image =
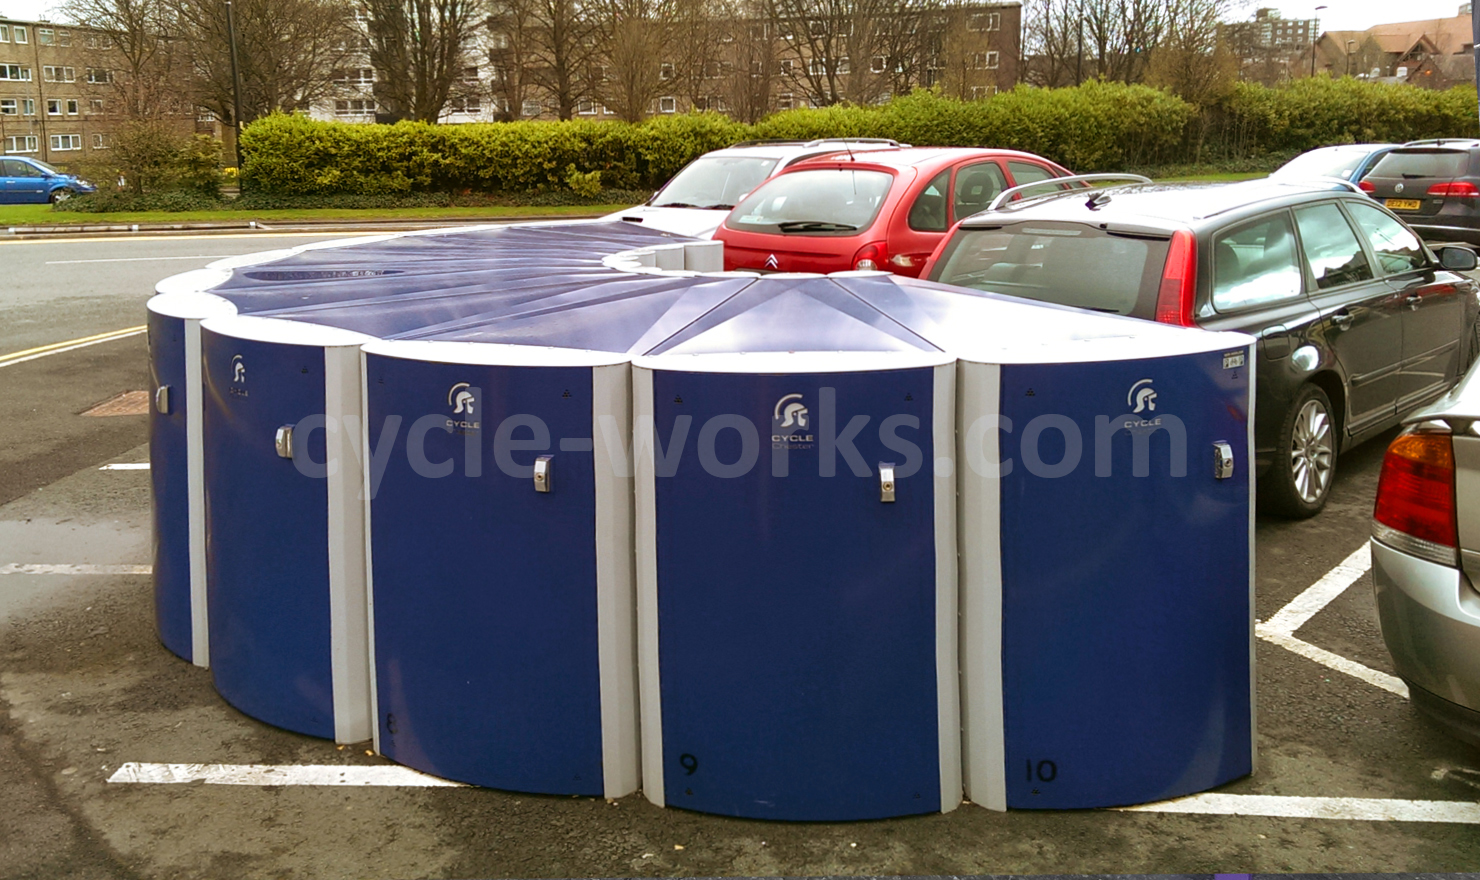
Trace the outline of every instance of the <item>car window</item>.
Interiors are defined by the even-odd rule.
[[[1353,230],[1338,207],[1331,203],[1296,209],[1296,221],[1308,265],[1319,289],[1328,289],[1373,278],[1372,270]]]
[[[1436,177],[1451,178],[1464,174],[1468,165],[1469,154],[1464,151],[1449,149],[1409,149],[1390,152],[1380,160],[1369,175],[1385,178],[1420,177]]]
[[[982,229],[959,228],[948,244],[930,280],[1037,300],[1144,318],[1154,311],[1157,290],[1168,249],[1168,240],[1114,235],[1094,227],[1077,224],[1029,221],[1000,228]]]
[[[1385,275],[1399,274],[1428,267],[1428,260],[1419,239],[1401,223],[1374,206],[1354,200],[1347,206],[1358,226],[1366,236],[1375,255],[1380,268]]]
[[[772,158],[706,156],[698,159],[688,165],[666,185],[653,201],[654,207],[690,207],[728,210],[743,196],[765,180],[779,160]]]
[[[0,176],[10,177],[19,176],[20,168],[23,164],[15,160],[4,159],[0,159]]]
[[[724,224],[731,229],[801,235],[849,235],[872,224],[890,190],[894,177],[886,171],[838,168],[821,168],[784,173],[766,182],[737,206]]]
[[[1235,310],[1299,297],[1302,293],[1302,276],[1289,214],[1282,212],[1221,232],[1214,237],[1212,251],[1214,308],[1222,311]]]
[[[28,163],[12,159],[4,160],[6,176],[26,178],[38,178],[44,176],[43,172]]]
[[[1016,161],[1011,161],[1007,164],[1016,186],[1048,179],[1058,176],[1046,167],[1031,163]]]
[[[956,220],[986,210],[992,200],[1007,187],[1006,178],[997,162],[986,162],[966,166],[957,171],[954,189],[953,202]]]
[[[908,215],[908,225],[913,229],[921,231],[944,232],[948,227],[946,193],[949,186],[950,171],[948,169],[934,177],[916,199]]]
[[[1270,176],[1287,177],[1333,177],[1347,179],[1371,153],[1367,150],[1352,148],[1325,148],[1310,151],[1298,156],[1279,168]]]

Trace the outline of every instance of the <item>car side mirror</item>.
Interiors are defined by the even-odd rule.
[[[1477,265],[1480,261],[1474,251],[1467,247],[1452,245],[1436,248],[1436,253],[1443,268],[1456,271],[1468,271],[1476,269]]]

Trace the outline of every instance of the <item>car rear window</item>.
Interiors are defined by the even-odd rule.
[[[1368,150],[1333,148],[1313,150],[1298,156],[1279,168],[1272,176],[1287,177],[1325,177],[1348,178],[1369,154]]]
[[[825,168],[786,173],[768,181],[738,205],[725,223],[727,227],[738,230],[799,235],[850,235],[871,225],[889,192],[894,176],[884,171]]]
[[[655,207],[687,207],[729,210],[743,196],[765,180],[779,160],[772,158],[721,156],[706,156],[698,159],[687,166],[665,186],[652,202]]]
[[[1468,151],[1428,149],[1393,151],[1380,160],[1369,176],[1384,178],[1413,178],[1430,177],[1451,178],[1464,174],[1469,163]]]
[[[931,280],[982,290],[1124,315],[1147,317],[1154,314],[1156,293],[1168,248],[1168,240],[1114,234],[1094,227],[1068,223],[1026,222],[1005,227],[986,229],[959,229],[946,248]]]

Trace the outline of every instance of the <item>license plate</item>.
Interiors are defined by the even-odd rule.
[[[1415,199],[1394,199],[1390,198],[1385,200],[1385,206],[1390,209],[1395,210],[1419,210],[1422,204],[1421,200]]]

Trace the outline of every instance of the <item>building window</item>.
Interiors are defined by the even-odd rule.
[[[815,77],[827,76],[827,58],[816,57],[809,60],[808,67],[808,75]]]
[[[537,100],[530,99],[523,102],[521,109],[521,115],[525,117],[536,117],[540,115],[542,111],[542,104]]]
[[[71,33],[67,30],[59,30],[56,35],[57,39],[57,45],[61,47],[71,47]]]
[[[111,146],[108,140],[108,136],[103,134],[94,134],[92,137],[92,148],[95,150],[103,150],[107,149]]]
[[[509,46],[509,39],[507,33],[494,33],[489,36],[488,48],[498,50],[506,50]]]
[[[794,98],[792,93],[780,93],[777,97],[777,111],[783,111],[792,109],[794,105]]]
[[[72,134],[68,135],[50,135],[50,146],[52,151],[73,151],[82,149],[81,140],[81,135]]]
[[[674,65],[670,62],[660,62],[660,80],[669,81],[675,79],[675,70]]]
[[[35,99],[27,98],[22,100],[22,116],[36,116],[36,110]]]
[[[372,116],[376,109],[374,100],[360,99],[353,99],[349,100],[337,100],[335,102],[335,116]]]
[[[10,26],[5,24],[0,24],[0,42],[10,42]]]
[[[51,28],[38,28],[37,32],[38,42],[41,45],[47,46],[55,44],[55,31]]]
[[[368,85],[374,83],[374,70],[370,68],[357,68],[346,70],[336,70],[334,76],[334,83],[342,85]]]
[[[354,20],[361,23],[365,23],[370,21],[370,15],[368,10],[366,7],[357,5],[354,10]]]
[[[113,45],[111,38],[105,34],[101,34],[91,33],[86,37],[85,42],[86,48],[104,50],[111,49]]]
[[[839,75],[847,75],[851,74],[851,66],[850,59],[845,56],[838,59],[837,63],[836,72]]]
[[[20,44],[24,44],[28,43],[28,35],[27,28],[22,26],[17,25],[12,27],[12,36],[15,43]]]
[[[11,136],[4,139],[5,153],[35,153],[38,149],[38,136]]]
[[[206,108],[198,108],[196,121],[199,123],[214,123],[217,119],[216,114],[212,111]]]
[[[481,99],[477,97],[460,97],[451,99],[449,109],[451,113],[458,114],[477,114],[482,112]]]
[[[974,14],[968,17],[968,29],[974,31],[995,31],[1000,29],[1000,13],[991,12]]]
[[[887,57],[880,55],[876,55],[871,58],[870,65],[870,71],[873,73],[884,73],[887,69]]]
[[[596,102],[591,100],[582,100],[577,102],[577,115],[596,115],[598,112],[598,106]]]
[[[47,115],[62,115],[62,101],[59,99],[46,99]]]
[[[459,79],[464,83],[479,83],[478,66],[468,66],[463,68]]]
[[[90,113],[95,114],[101,114],[105,112],[105,107],[103,99],[94,98],[90,100]]]
[[[750,75],[753,78],[758,78],[764,76],[764,67],[763,62],[757,61],[752,61],[749,63]]]
[[[971,100],[981,100],[997,94],[997,86],[977,86],[971,88]]]
[[[19,115],[19,106],[18,99],[12,98],[0,99],[0,115],[8,115],[12,116]]]
[[[659,97],[658,104],[660,113],[670,114],[675,113],[677,108],[676,103],[676,98],[671,96]]]
[[[749,25],[749,36],[750,40],[758,42],[766,40],[769,36],[769,23],[759,23]]]
[[[99,68],[87,68],[86,74],[88,83],[95,84],[107,84],[113,82],[113,72],[111,69]]]
[[[32,69],[11,64],[0,64],[0,81],[23,81],[28,82],[32,80]]]
[[[79,115],[79,101],[76,99],[68,99],[65,103],[67,115]]]
[[[47,82],[64,82],[66,83],[75,82],[75,69],[71,67],[51,66],[43,66],[43,79]]]

